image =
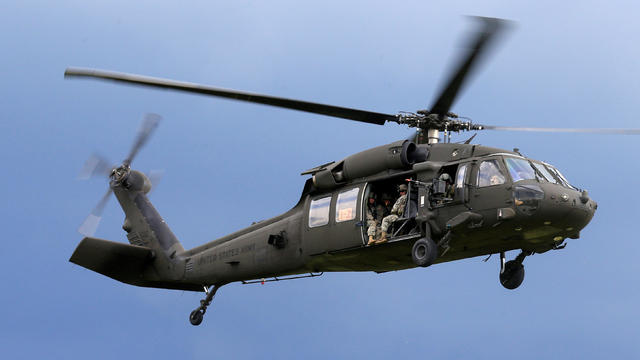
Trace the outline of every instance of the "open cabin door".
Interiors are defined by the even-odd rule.
[[[367,213],[375,220],[376,225],[374,238],[379,239],[383,228],[383,219],[392,214],[392,210],[396,202],[401,195],[398,190],[400,185],[404,185],[407,187],[406,200],[405,204],[400,213],[395,217],[395,221],[388,222],[387,237],[389,241],[397,240],[410,233],[415,233],[415,217],[418,215],[420,206],[424,207],[427,203],[428,192],[426,188],[412,181],[408,181],[405,177],[398,177],[369,183],[365,189],[362,209],[364,216],[362,230],[363,244],[367,244],[369,235],[368,231],[371,223],[367,221]],[[373,197],[373,203],[369,203],[372,195]]]

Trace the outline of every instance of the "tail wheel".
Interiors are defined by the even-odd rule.
[[[437,246],[433,240],[429,238],[421,238],[414,243],[412,250],[412,258],[415,264],[422,267],[427,267],[433,264],[436,259],[438,255]]]
[[[201,324],[203,320],[204,312],[204,310],[200,308],[194,310],[190,313],[189,320],[192,325],[197,326]]]

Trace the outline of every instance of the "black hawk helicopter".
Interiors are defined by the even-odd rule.
[[[189,316],[191,324],[198,326],[220,286],[233,282],[252,283],[318,276],[329,271],[365,271],[384,272],[412,268],[484,255],[500,254],[500,282],[507,289],[516,289],[524,279],[524,260],[527,255],[565,248],[565,238],[577,239],[596,211],[597,204],[586,191],[573,186],[555,166],[522,156],[517,150],[511,151],[471,144],[472,137],[463,143],[450,143],[450,133],[488,129],[500,130],[583,132],[640,134],[640,129],[581,129],[521,128],[478,125],[449,111],[465,81],[508,23],[501,19],[479,18],[482,27],[470,37],[470,46],[430,109],[393,115],[212,87],[191,83],[98,70],[70,68],[65,71],[65,77],[87,77],[214,96],[298,110],[379,125],[394,122],[416,128],[413,138],[376,147],[305,171],[301,175],[309,175],[298,203],[286,213],[186,251],[147,197],[152,181],[142,173],[130,168],[132,160],[157,125],[159,116],[147,116],[130,153],[121,165],[113,167],[102,159],[92,157],[88,174],[106,174],[110,180],[108,191],[80,229],[85,236],[71,257],[71,262],[125,283],[140,286],[205,292],[206,296]],[[130,244],[108,241],[92,237],[110,192],[115,194],[126,216],[123,226]],[[520,255],[506,262],[505,252],[520,249]],[[383,200],[389,204],[395,203],[392,209],[381,205]]]

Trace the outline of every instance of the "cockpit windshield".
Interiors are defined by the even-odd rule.
[[[504,160],[510,175],[514,183],[523,180],[533,180],[544,181],[561,185],[570,188],[577,189],[571,185],[567,179],[562,175],[558,169],[548,164],[521,158],[509,157],[505,157]]]
[[[536,173],[530,162],[526,160],[518,158],[505,157],[505,162],[514,183],[523,180],[536,179]]]
[[[561,182],[555,178],[549,170],[543,164],[535,162],[532,162],[533,165],[540,174],[545,181],[558,184],[561,184]]]
[[[535,162],[531,162],[531,163],[544,180],[553,183],[562,185],[569,188],[576,189],[576,187],[572,186],[570,183],[562,174],[558,169],[548,164],[541,163]]]
[[[577,189],[576,187],[572,186],[569,182],[562,174],[558,169],[551,166],[549,166],[549,170],[556,175],[556,176],[560,181],[561,184],[565,186],[573,189]]]

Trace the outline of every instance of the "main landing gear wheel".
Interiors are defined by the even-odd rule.
[[[505,256],[504,252],[500,253],[500,263],[501,265],[499,278],[502,285],[504,288],[511,290],[518,288],[522,283],[524,279],[525,273],[523,262],[526,256],[531,254],[531,252],[526,252],[523,250],[514,260],[510,260],[505,263]]]
[[[206,312],[207,308],[210,304],[217,291],[221,285],[215,285],[211,287],[211,289],[205,286],[204,289],[206,294],[207,294],[206,298],[200,301],[200,306],[191,312],[189,316],[189,320],[192,325],[197,326],[201,324],[203,320],[204,315]]]
[[[502,271],[499,276],[501,285],[504,287],[511,290],[518,288],[523,282],[525,273],[523,264],[520,263],[514,260],[506,262],[503,273]]]
[[[433,264],[436,259],[438,255],[437,246],[433,240],[429,238],[421,238],[414,243],[412,250],[412,258],[415,264],[422,267],[427,267]]]

